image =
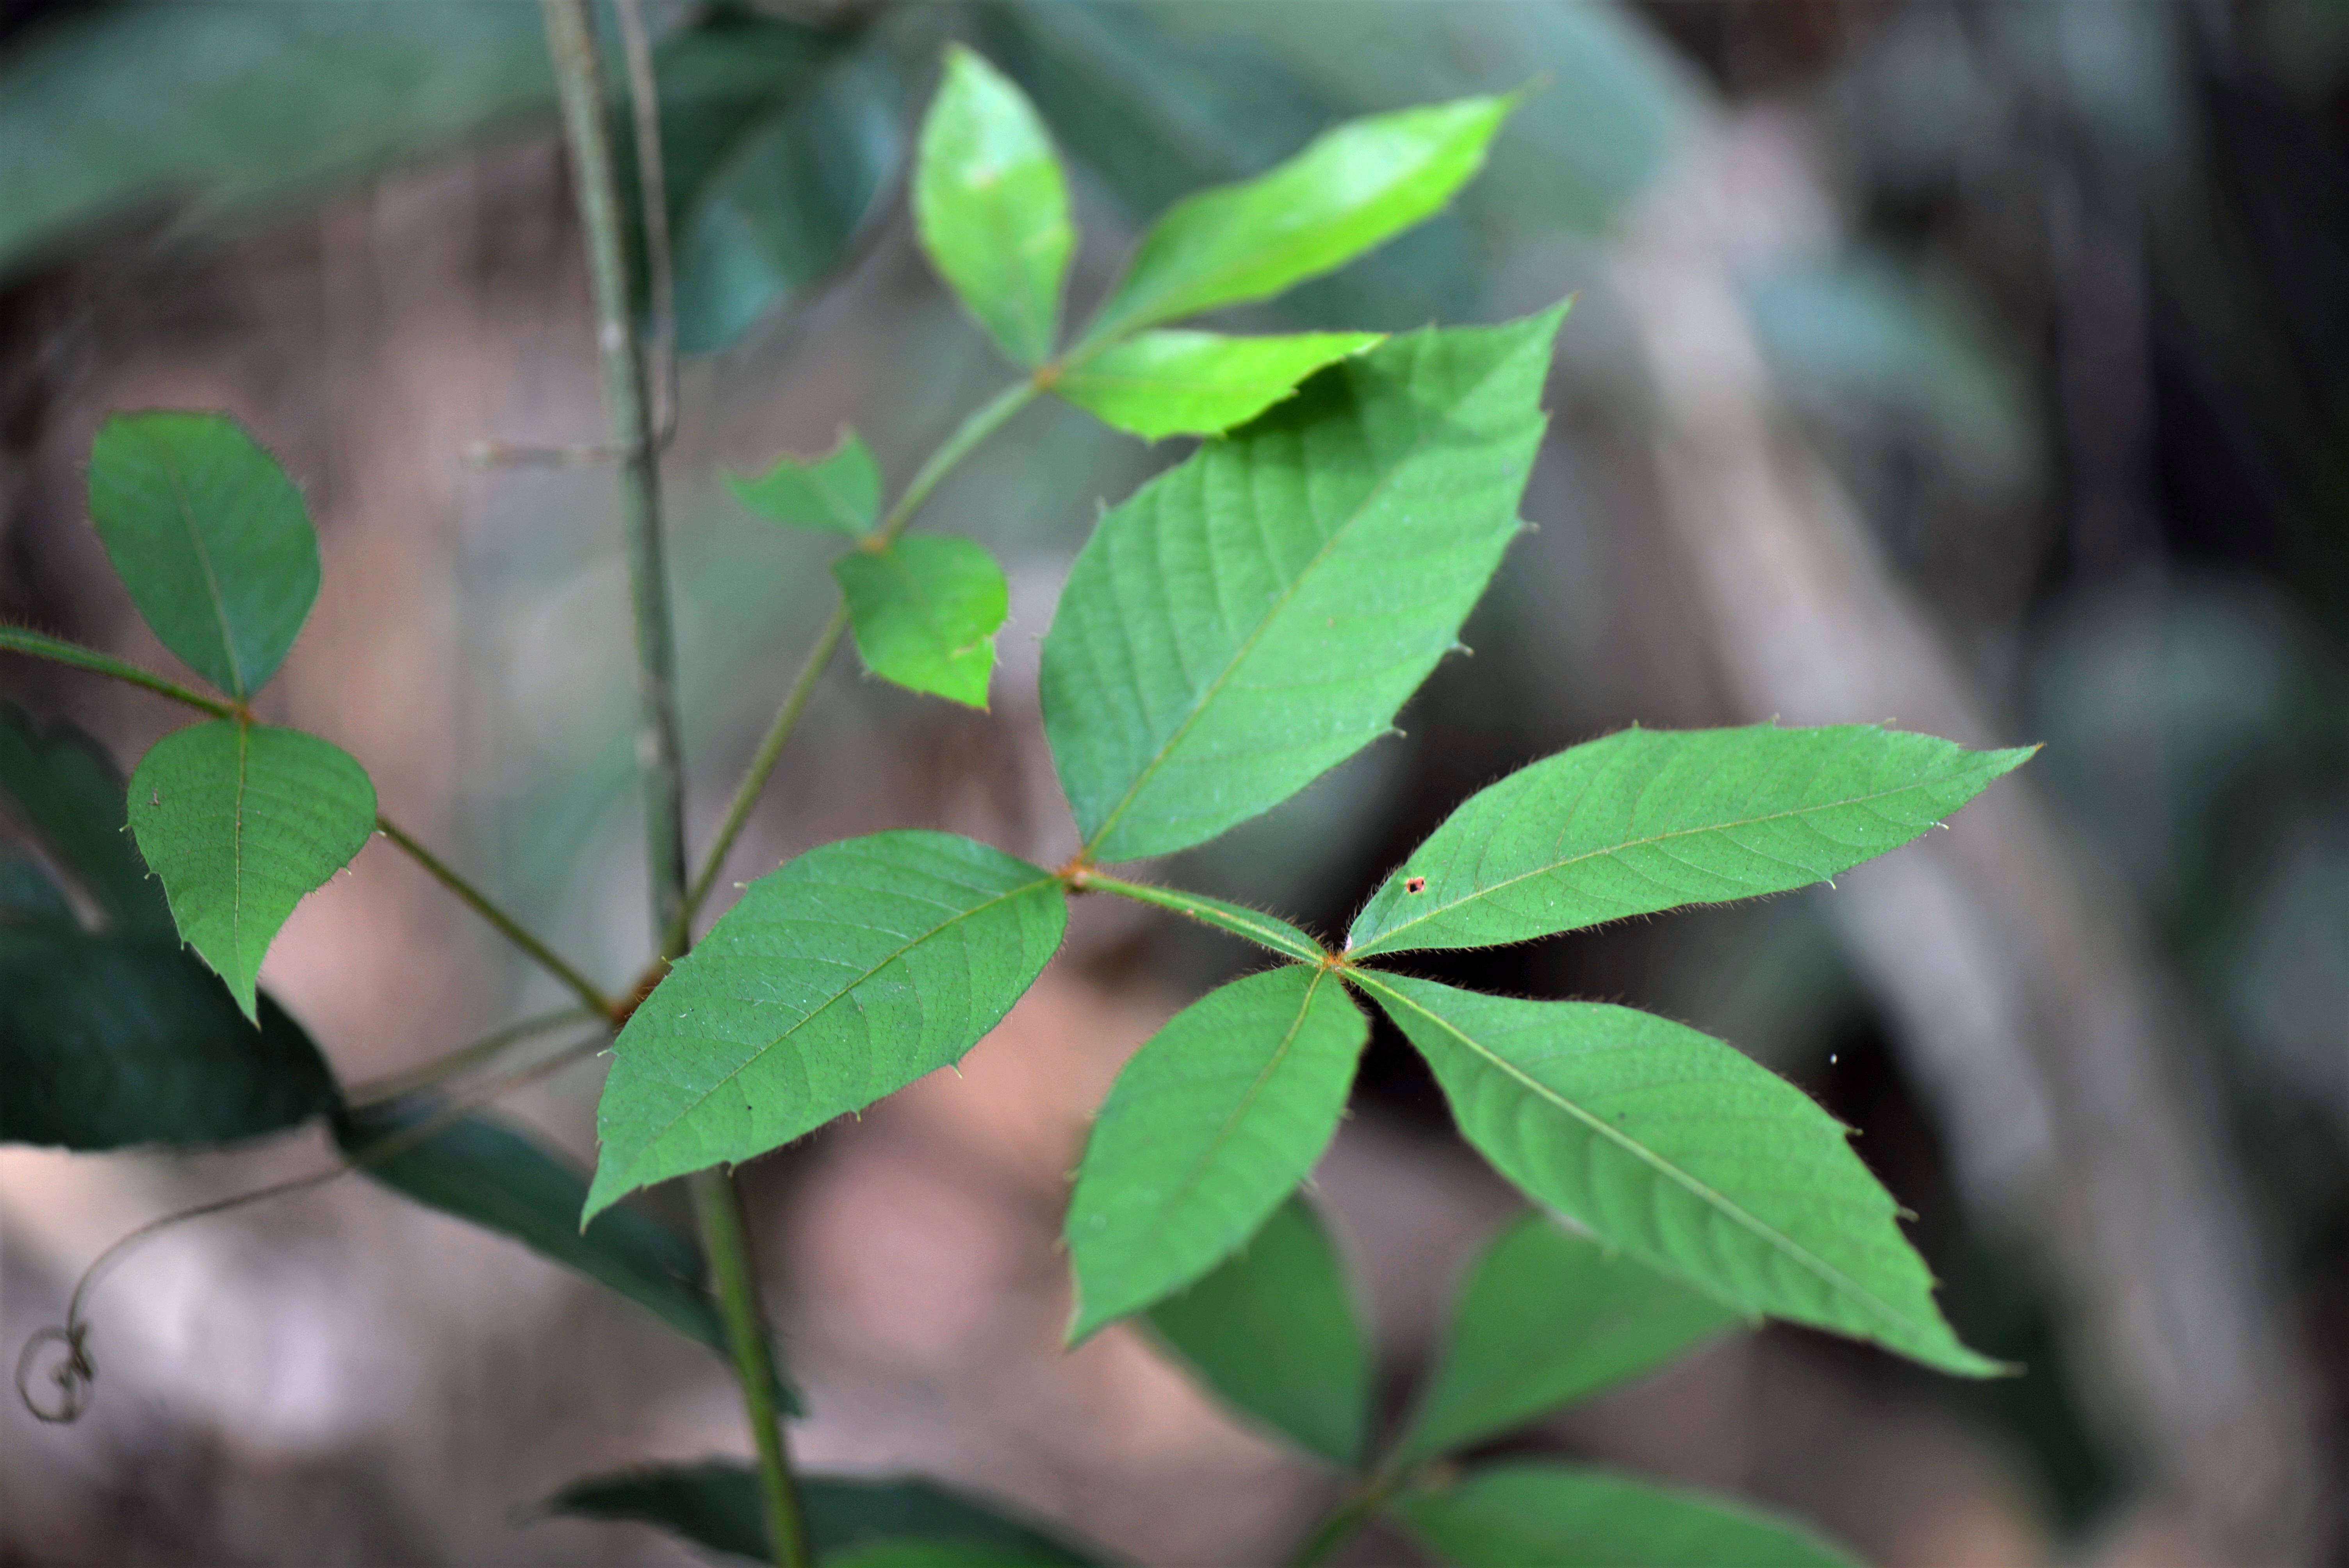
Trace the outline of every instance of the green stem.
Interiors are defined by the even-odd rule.
[[[712,1168],[688,1179],[698,1224],[712,1262],[713,1284],[726,1336],[757,1446],[761,1477],[781,1477],[784,1484],[761,1487],[762,1515],[773,1560],[786,1568],[806,1568],[814,1562],[792,1470],[786,1435],[774,1392],[780,1386],[763,1319],[736,1185],[725,1171]]]
[[[549,43],[588,252],[607,418],[615,442],[626,453],[619,473],[622,521],[626,538],[638,667],[638,755],[645,788],[654,922],[665,960],[681,957],[689,944],[682,758],[677,709],[675,654],[665,569],[655,434],[650,422],[643,351],[636,330],[618,191],[602,92],[602,71],[587,0],[543,0]],[[697,1173],[691,1183],[704,1247],[710,1259],[730,1350],[758,1450],[761,1501],[778,1568],[809,1568],[812,1561],[775,1400],[772,1359],[731,1175],[716,1170]]]
[[[682,903],[678,921],[668,933],[670,945],[683,948],[684,930],[706,900],[803,713],[823,672],[829,664],[850,624],[845,603],[837,605],[795,676],[769,729],[736,791],[719,830]],[[926,460],[864,546],[880,549],[901,534],[930,495],[958,463],[1040,393],[1040,387],[1033,378],[1012,384],[968,416]]]
[[[616,1003],[561,956],[387,816],[378,815],[376,829],[413,860],[431,876],[601,1016],[609,1017],[615,1010]]]
[[[1330,958],[1326,949],[1287,923],[1234,904],[1158,885],[1128,882],[1087,868],[1069,874],[1067,882],[1073,890],[1102,892],[1171,911],[1200,923],[1237,935],[1286,956],[1310,964],[1323,964]]]
[[[586,1008],[566,1006],[519,1020],[412,1068],[348,1086],[343,1093],[347,1104],[355,1109],[365,1109],[409,1095],[462,1075],[488,1062],[512,1046],[591,1016]]]
[[[99,674],[153,692],[221,718],[235,717],[240,710],[233,705],[204,695],[150,672],[82,645],[17,627],[0,625],[0,650],[25,655]]]

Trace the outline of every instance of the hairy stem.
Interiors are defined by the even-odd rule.
[[[818,682],[849,625],[845,603],[837,605],[795,676],[732,800],[680,909],[678,926],[688,924],[712,890],[725,861],[764,789]],[[1032,377],[1009,386],[968,417],[924,464],[874,532],[869,547],[881,548],[903,532],[927,498],[960,461],[1038,396],[1041,388]],[[683,932],[674,928],[669,934],[671,944],[682,948]]]
[[[442,885],[601,1016],[610,1017],[616,1004],[559,954],[388,817],[378,815],[376,829]]]
[[[1209,927],[1240,936],[1268,949],[1300,962],[1318,965],[1330,962],[1330,954],[1283,922],[1257,915],[1257,912],[1155,884],[1131,882],[1087,868],[1065,873],[1066,883],[1072,891],[1105,892],[1166,910]]]
[[[619,476],[622,522],[626,538],[638,667],[638,758],[644,780],[654,923],[666,960],[682,956],[689,943],[682,760],[677,709],[674,639],[667,596],[655,441],[641,342],[636,331],[617,186],[602,92],[602,71],[587,0],[543,0],[549,43],[588,252],[607,419],[623,458]],[[812,1562],[774,1398],[771,1359],[736,1192],[730,1174],[710,1170],[691,1180],[703,1244],[710,1258],[730,1350],[758,1450],[761,1500],[778,1568],[807,1568]]]

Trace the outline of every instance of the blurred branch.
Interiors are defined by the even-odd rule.
[[[2268,1288],[2241,1185],[2203,1097],[2179,1079],[2181,1010],[2168,998],[2124,897],[2096,884],[2023,778],[1987,793],[1952,828],[1847,881],[1832,903],[1857,966],[1889,1007],[1909,1067],[1936,1106],[1972,1197],[2029,1226],[2079,1313],[2085,1348],[2126,1404],[2129,1440],[2146,1453],[2211,1560],[2243,1564],[2304,1561],[2320,1462],[2302,1391],[2309,1382]],[[1614,270],[1659,394],[1653,482],[1729,691],[1746,716],[1802,723],[1886,718],[1981,745],[1993,734],[1982,699],[1884,564],[1836,476],[1775,414],[1773,393],[1734,286],[1733,263],[1769,225],[1774,201],[1818,202],[1817,178],[1797,147],[1748,123],[1702,143],[1637,214]]]

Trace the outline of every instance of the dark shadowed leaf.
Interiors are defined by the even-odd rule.
[[[1294,1197],[1277,1210],[1244,1250],[1182,1294],[1159,1303],[1148,1315],[1153,1328],[1208,1387],[1234,1408],[1343,1469],[1361,1458],[1368,1421],[1373,1367],[1348,1274],[1331,1238],[1312,1206]]]
[[[171,944],[177,939],[160,883],[150,875],[127,830],[125,782],[106,753],[79,730],[59,720],[43,727],[15,704],[0,703],[0,805],[43,845],[96,906],[109,934]]]
[[[1012,1568],[1084,1568],[1092,1560],[990,1502],[986,1504],[937,1483],[908,1479],[861,1480],[803,1476],[799,1482],[812,1547],[825,1564],[888,1546],[922,1542],[969,1551],[978,1563]],[[709,1463],[636,1471],[578,1481],[548,1501],[549,1511],[657,1524],[711,1550],[761,1561],[771,1561],[755,1474],[746,1465]]]
[[[1407,1492],[1389,1507],[1449,1563],[1463,1568],[1857,1568],[1856,1561],[1793,1522],[1782,1521],[1727,1500],[1582,1469],[1531,1463],[1509,1463],[1479,1469],[1453,1485]]]
[[[1537,1214],[1509,1226],[1479,1257],[1461,1290],[1443,1353],[1394,1460],[1407,1467],[1495,1435],[1548,1410],[1647,1373],[1736,1323],[1738,1315],[1712,1298]]]

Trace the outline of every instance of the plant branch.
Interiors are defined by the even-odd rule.
[[[588,252],[606,413],[615,442],[626,452],[619,473],[622,521],[626,537],[638,670],[638,758],[644,779],[654,924],[666,961],[682,956],[689,944],[682,758],[677,709],[674,644],[664,560],[655,433],[647,403],[644,355],[636,331],[615,168],[602,92],[602,70],[587,0],[543,0],[549,44]],[[690,1180],[703,1244],[710,1258],[726,1336],[758,1451],[762,1509],[778,1568],[809,1568],[812,1560],[774,1393],[771,1356],[732,1178],[713,1169]]]
[[[377,830],[411,858],[431,876],[601,1016],[611,1017],[616,1004],[593,983],[455,871],[386,816],[377,816]]]
[[[242,710],[233,704],[212,697],[152,673],[86,646],[18,627],[0,625],[0,651],[17,653],[101,675],[149,690],[221,718],[237,717]]]
[[[816,686],[849,626],[845,603],[837,605],[795,676],[769,729],[736,791],[719,830],[681,906],[678,924],[688,926],[712,890],[728,854],[743,830]],[[883,548],[905,531],[924,502],[956,466],[1040,393],[1040,384],[1032,378],[1010,385],[967,418],[924,464],[868,542],[868,548]],[[682,948],[684,933],[673,927],[667,945]]]

